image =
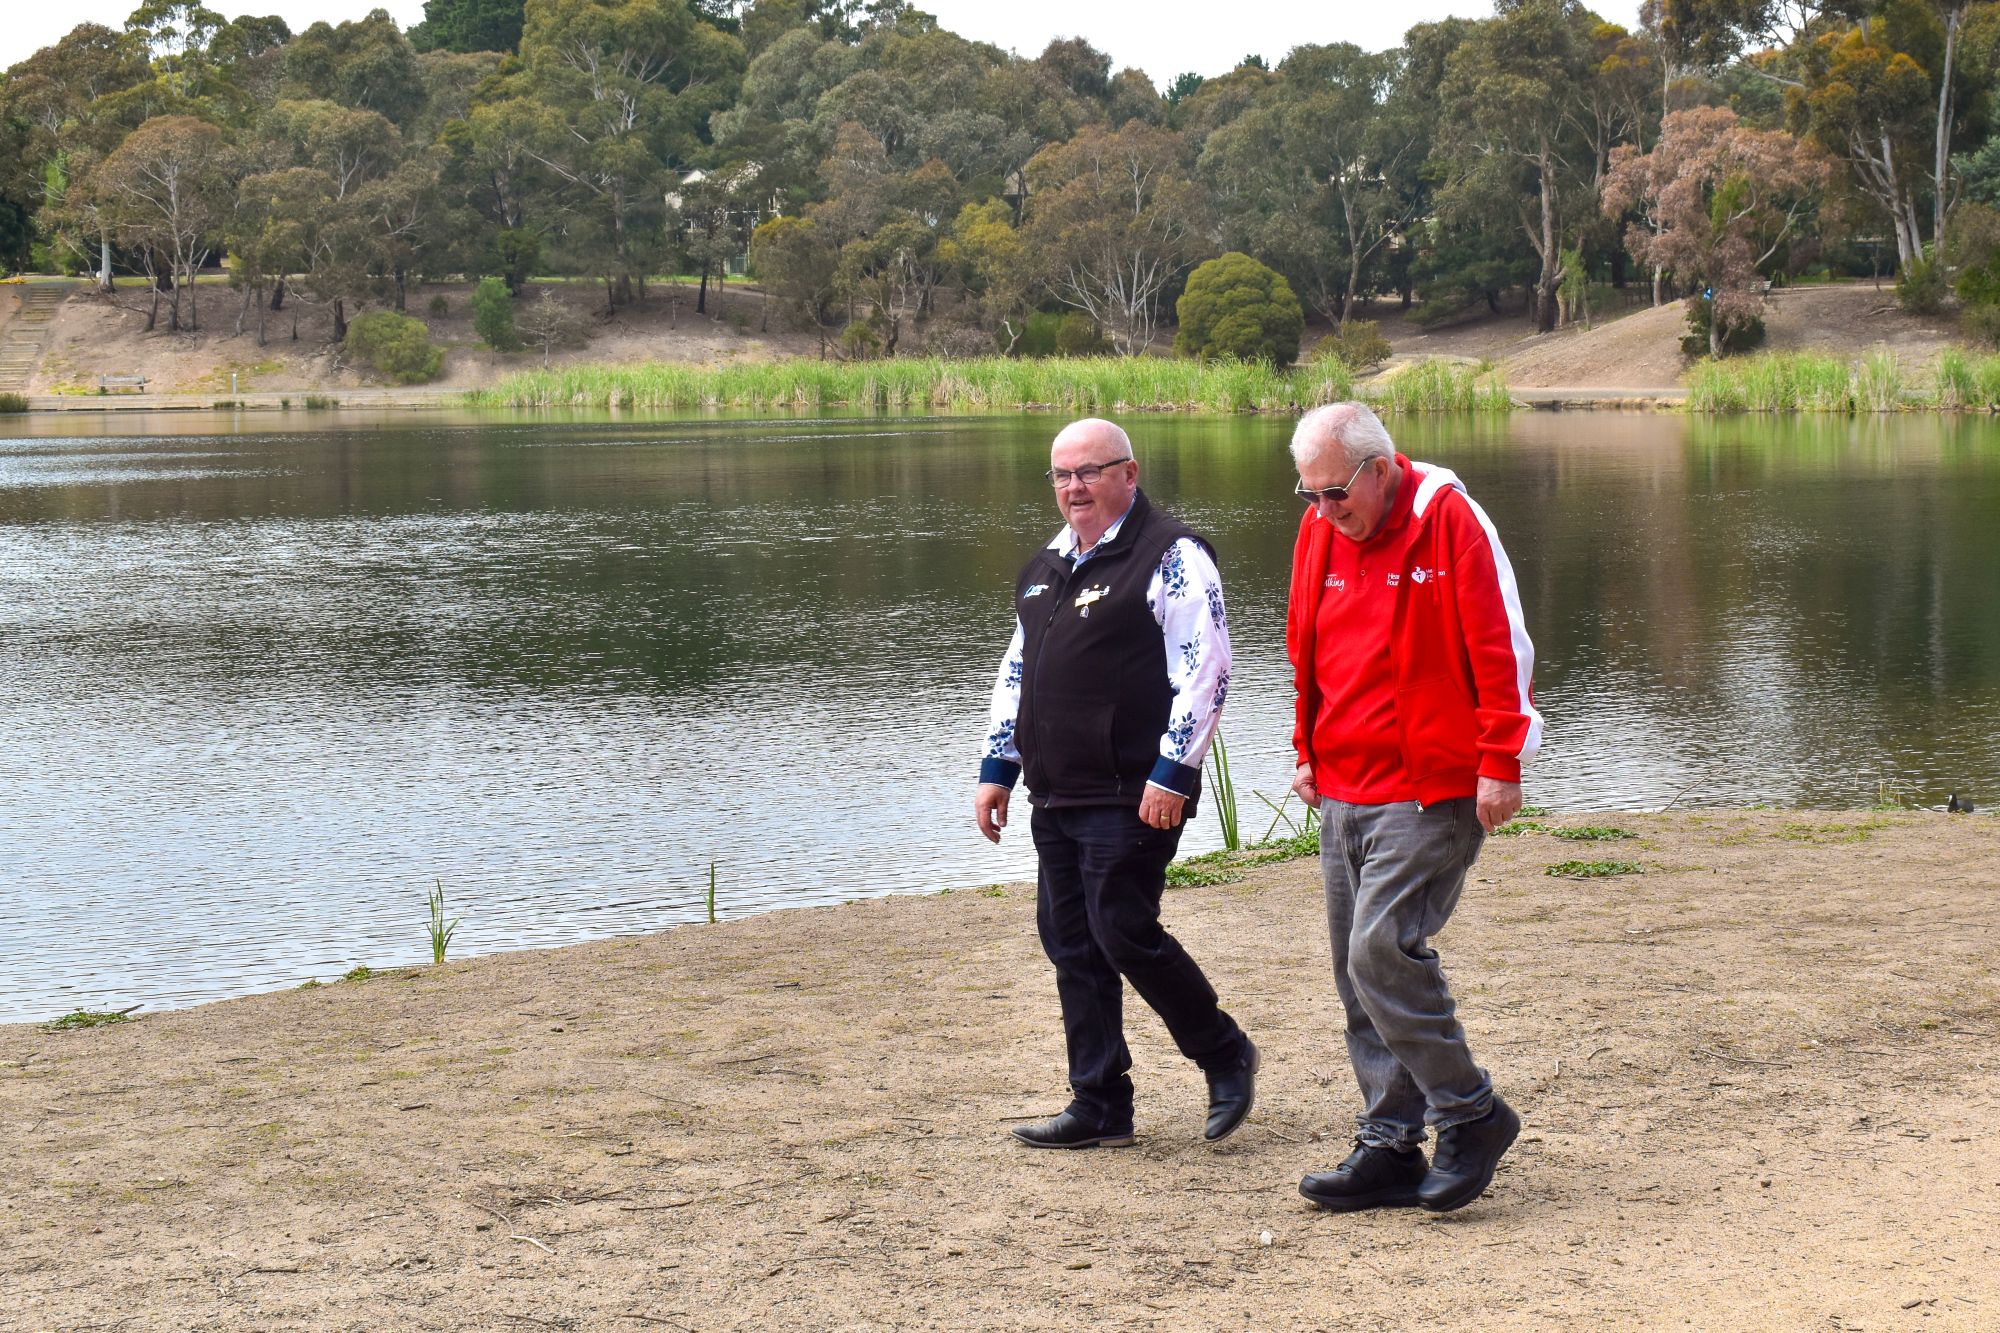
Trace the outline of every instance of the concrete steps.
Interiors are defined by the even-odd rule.
[[[39,364],[51,337],[56,313],[69,294],[73,284],[65,282],[32,282],[20,286],[18,293],[19,307],[0,335],[0,391],[25,391]]]

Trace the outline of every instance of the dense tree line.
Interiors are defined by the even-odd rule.
[[[2000,4],[1955,0],[1651,0],[1631,32],[1565,0],[1500,0],[1491,18],[1420,24],[1385,53],[1330,39],[1211,78],[1154,79],[1073,38],[1026,58],[957,36],[902,0],[435,0],[407,33],[384,12],[292,33],[277,17],[224,17],[196,0],[146,0],[119,30],[86,23],[0,76],[0,263],[150,278],[149,322],[180,330],[200,317],[182,295],[198,271],[224,264],[239,295],[235,331],[297,330],[301,305],[336,339],[366,307],[404,309],[411,285],[428,279],[565,275],[599,282],[607,312],[646,298],[649,275],[696,273],[704,311],[712,281],[747,253],[777,312],[846,356],[914,349],[1034,351],[1041,322],[1067,310],[1120,353],[1151,348],[1198,265],[1227,256],[1216,290],[1276,293],[1342,329],[1366,303],[1388,299],[1438,319],[1520,298],[1544,331],[1578,308],[1589,283],[1628,284],[1654,301],[1691,295],[1718,351],[1730,329],[1754,323],[1762,283],[1815,268],[1901,270],[1916,301],[2000,294],[2000,136],[1994,135]],[[1227,326],[1289,328],[1289,317],[1248,312]]]

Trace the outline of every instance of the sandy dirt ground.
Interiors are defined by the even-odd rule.
[[[1511,388],[1592,388],[1638,390],[1671,388],[1681,381],[1687,366],[1678,346],[1686,331],[1684,305],[1677,301],[1661,307],[1613,309],[1587,327],[1576,326],[1545,335],[1534,335],[1520,311],[1427,331],[1407,317],[1390,312],[1380,322],[1400,361],[1436,356],[1496,361]],[[1862,282],[1841,285],[1779,288],[1766,301],[1767,351],[1814,351],[1852,361],[1879,346],[1892,351],[1909,371],[1928,373],[1938,352],[1961,341],[1950,319],[1907,315],[1896,306],[1893,287]]]
[[[1522,1329],[1989,1330],[2000,1326],[2000,977],[2000,821],[1938,814],[1707,812],[1595,818],[1636,832],[1627,842],[1569,842],[1539,831],[1492,841],[1441,944],[1475,1048],[1527,1122],[1488,1196],[1458,1214],[1318,1214],[1294,1193],[1298,1176],[1343,1157],[1355,1104],[1328,967],[1314,863],[1257,867],[1239,884],[1170,893],[1166,914],[1265,1053],[1258,1108],[1243,1132],[1213,1149],[1198,1142],[1204,1087],[1147,1010],[1131,1002],[1141,1138],[1132,1149],[1040,1154],[1011,1144],[1007,1125],[1061,1105],[1061,1043],[1051,976],[1034,940],[1032,889],[1018,886],[805,910],[233,1001],[80,1032],[0,1027],[1,1326],[29,1329]],[[1644,873],[1595,881],[1552,878],[1545,867],[1574,858],[1633,860]]]
[[[381,383],[363,368],[341,364],[328,344],[330,316],[324,308],[293,301],[282,312],[266,313],[266,343],[258,345],[254,310],[240,336],[234,333],[242,298],[222,283],[198,283],[201,332],[194,335],[165,333],[164,305],[157,330],[144,331],[149,296],[142,287],[121,286],[113,299],[100,298],[81,283],[63,308],[30,390],[34,394],[58,394],[95,386],[100,374],[145,375],[148,393],[230,396],[233,383],[237,393],[352,389]],[[762,292],[732,286],[702,314],[695,313],[693,286],[654,284],[645,302],[605,315],[602,286],[579,282],[546,285],[586,318],[589,342],[585,348],[554,352],[553,365],[664,360],[711,364],[817,354],[812,337],[779,330],[759,331],[764,317]],[[487,385],[511,373],[541,366],[539,352],[496,353],[480,344],[473,331],[470,284],[438,284],[411,289],[407,312],[431,327],[433,340],[447,349],[440,378],[422,387],[428,393]],[[446,300],[442,316],[429,309],[436,295]],[[533,283],[521,299],[530,300],[543,286]],[[290,337],[296,307],[299,338]]]

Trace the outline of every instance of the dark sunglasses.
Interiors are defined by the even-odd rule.
[[[1346,484],[1317,490],[1304,487],[1302,483],[1295,484],[1295,494],[1302,498],[1309,504],[1316,505],[1323,500],[1337,503],[1345,501],[1359,476],[1375,460],[1371,458],[1362,462]]]

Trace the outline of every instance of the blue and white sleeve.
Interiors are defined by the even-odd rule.
[[[1232,659],[1219,572],[1211,556],[1198,542],[1184,537],[1168,548],[1148,590],[1148,603],[1163,633],[1169,682],[1175,696],[1149,784],[1182,796],[1192,793],[1217,728],[1228,688]]]
[[[989,729],[986,735],[978,782],[1013,788],[1021,772],[1020,756],[1015,737],[1024,668],[1024,632],[1017,616],[1016,627],[993,686],[989,708]]]

